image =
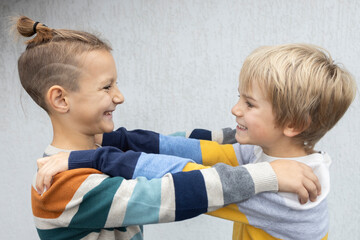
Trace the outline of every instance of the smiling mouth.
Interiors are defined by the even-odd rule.
[[[238,124],[237,127],[239,130],[246,131],[248,128],[242,125]]]
[[[111,118],[112,114],[112,111],[107,111],[109,112],[105,112],[104,115],[106,116],[110,116]]]

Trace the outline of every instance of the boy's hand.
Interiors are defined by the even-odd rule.
[[[41,194],[50,188],[52,182],[53,176],[54,176],[58,173],[68,170],[68,161],[70,153],[71,152],[60,152],[60,153],[47,157],[41,158],[37,160],[38,171],[36,179],[36,188],[39,194]]]
[[[279,191],[284,192],[290,192],[298,194],[300,203],[305,204],[309,199],[309,197],[312,202],[316,201],[317,196],[321,195],[321,186],[319,181],[316,175],[314,174],[312,169],[308,166],[302,163],[296,161],[286,160],[276,160],[270,163],[274,170],[277,176],[278,180]]]

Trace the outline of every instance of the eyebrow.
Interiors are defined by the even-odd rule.
[[[103,85],[115,82],[115,79],[113,78],[105,78],[105,79],[100,81],[101,84]]]
[[[243,94],[246,98],[256,101],[256,99],[249,95]]]

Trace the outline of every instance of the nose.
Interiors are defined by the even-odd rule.
[[[120,91],[116,85],[114,88],[113,98],[112,99],[113,103],[118,104],[122,104],[124,101],[124,97],[122,93]]]
[[[243,113],[241,109],[241,104],[239,100],[233,107],[231,111],[233,115],[237,117],[240,117],[244,114]]]

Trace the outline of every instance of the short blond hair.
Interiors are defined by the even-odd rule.
[[[240,83],[239,87],[241,91],[251,91],[252,87],[254,83],[258,84],[267,98],[272,105],[272,110],[275,117],[275,124],[279,127],[290,126],[298,130],[303,130],[301,133],[294,137],[307,151],[311,151],[315,145],[338,121],[344,114],[354,99],[356,94],[356,85],[355,81],[350,73],[342,67],[334,63],[329,53],[325,50],[317,46],[305,44],[286,44],[284,45],[260,47],[251,53],[246,59],[241,70],[239,79]]]

